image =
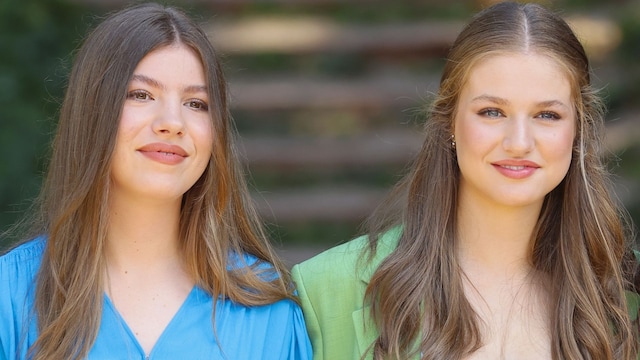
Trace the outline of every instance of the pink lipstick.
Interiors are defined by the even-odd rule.
[[[142,154],[148,158],[155,161],[165,164],[170,165],[175,165],[181,163],[188,155],[186,151],[182,148],[180,146],[162,143],[152,143],[143,146],[137,150]]]
[[[509,160],[503,160],[492,163],[495,169],[503,175],[509,178],[514,179],[523,179],[528,177],[534,174],[540,167],[537,163],[531,161],[525,160],[521,160],[511,159]]]

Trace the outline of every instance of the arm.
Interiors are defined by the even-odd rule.
[[[38,270],[44,245],[43,241],[32,241],[19,246],[0,257],[0,360],[19,359],[25,358],[27,350],[35,341],[37,337],[36,321],[32,311],[33,300],[31,296],[35,286],[34,277]]]
[[[8,359],[7,356],[4,344],[1,336],[0,338],[0,360],[6,360]]]
[[[323,360],[322,336],[317,316],[312,303],[308,295],[302,275],[299,269],[299,265],[295,265],[292,270],[292,277],[296,285],[298,294],[301,304],[307,331],[310,338],[313,351],[313,360]]]

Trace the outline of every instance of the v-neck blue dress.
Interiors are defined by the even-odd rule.
[[[291,300],[283,300],[265,306],[247,307],[228,300],[216,299],[215,332],[212,322],[214,299],[200,288],[195,286],[165,329],[149,354],[145,353],[133,334],[108,297],[104,296],[102,319],[96,340],[87,358],[91,360],[107,359],[174,360],[178,359],[279,360],[308,360],[313,356],[300,307]],[[34,279],[40,265],[44,248],[44,240],[40,238],[19,246],[0,258],[0,360],[26,359],[27,349],[37,340],[37,329],[33,311]],[[245,255],[248,264],[256,260],[252,256]]]

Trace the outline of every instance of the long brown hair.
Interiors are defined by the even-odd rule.
[[[176,43],[188,46],[198,55],[204,68],[210,102],[210,114],[214,135],[211,159],[203,174],[183,196],[180,218],[181,250],[197,285],[215,297],[219,296],[247,306],[267,304],[286,298],[293,299],[293,292],[288,273],[274,254],[251,202],[234,144],[235,130],[229,113],[227,88],[218,56],[202,29],[179,10],[154,4],[142,4],[112,14],[92,31],[77,52],[60,114],[47,175],[37,203],[39,210],[33,220],[32,232],[47,235],[46,247],[37,280],[35,307],[39,337],[29,350],[32,359],[68,359],[85,357],[96,337],[102,312],[105,262],[103,251],[108,220],[107,202],[110,183],[110,163],[128,84],[138,62],[153,50]],[[259,259],[250,269],[228,269],[231,256],[249,253]]]
[[[546,197],[532,237],[533,249],[531,261],[535,269],[551,278],[551,347],[553,359],[635,359],[636,345],[626,308],[625,293],[627,273],[621,265],[628,263],[629,253],[626,214],[612,194],[607,172],[603,163],[601,146],[604,133],[604,106],[590,82],[590,66],[583,47],[565,21],[551,11],[539,5],[507,2],[495,5],[478,13],[461,32],[449,52],[437,94],[427,115],[424,143],[409,173],[395,187],[387,200],[368,221],[369,246],[363,255],[375,254],[378,237],[391,227],[401,225],[403,230],[396,250],[382,262],[373,276],[366,291],[365,301],[371,303],[371,315],[380,334],[370,349],[375,359],[403,359],[421,353],[423,359],[461,359],[483,346],[476,314],[463,293],[462,276],[454,251],[460,174],[450,138],[459,95],[474,64],[490,54],[533,52],[551,57],[565,70],[572,84],[572,96],[577,117],[577,131],[571,165],[563,181]]]

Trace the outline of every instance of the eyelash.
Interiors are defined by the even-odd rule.
[[[495,117],[504,116],[503,112],[501,110],[494,108],[486,108],[478,112],[478,115],[490,117]],[[541,118],[545,120],[560,120],[561,116],[555,112],[549,111],[543,111],[536,115],[536,117]],[[489,114],[496,111],[497,115],[491,115]]]
[[[537,117],[541,117],[546,120],[557,120],[561,119],[560,115],[554,112],[548,111],[544,111],[537,115],[539,116]]]
[[[208,111],[209,108],[207,103],[204,101],[197,99],[193,99],[188,101],[184,104],[188,104],[188,106],[195,109],[196,110],[204,111]],[[197,103],[197,107],[195,107],[192,105],[196,105]]]
[[[136,100],[145,100],[154,99],[151,94],[147,91],[143,90],[132,90],[127,95],[127,99]],[[193,109],[199,111],[208,111],[209,108],[207,103],[205,101],[198,99],[191,99],[183,103]]]
[[[128,99],[139,100],[144,100],[153,99],[153,98],[150,93],[144,90],[133,90],[128,93],[127,96]],[[143,95],[147,98],[141,98],[137,97],[140,95]]]
[[[482,109],[482,110],[478,112],[478,115],[490,117],[494,117],[503,116],[505,115],[499,109],[493,108],[485,108],[487,109]],[[492,115],[488,114],[491,112],[496,112],[499,114],[497,115]]]

